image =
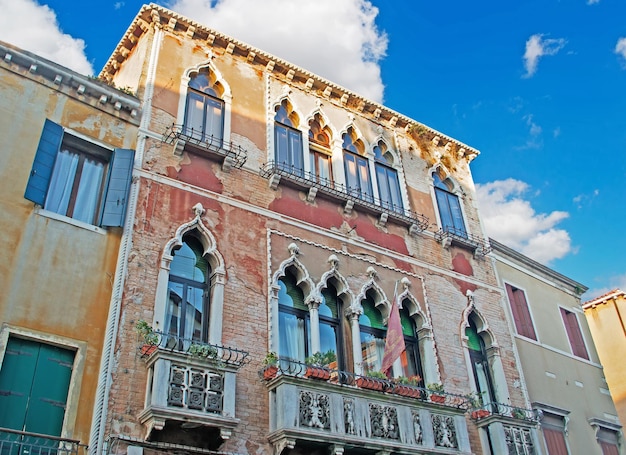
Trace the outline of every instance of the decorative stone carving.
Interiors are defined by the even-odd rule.
[[[453,417],[444,415],[433,414],[431,417],[436,447],[457,448],[458,444],[456,434],[456,429]]]
[[[304,426],[313,428],[328,429],[330,428],[330,400],[328,395],[316,393],[311,391],[301,391],[299,403],[300,426]]]
[[[208,412],[221,413],[223,408],[224,378],[219,374],[195,368],[190,368],[180,365],[172,365],[170,369],[170,379],[168,397],[168,405]]]
[[[509,426],[504,426],[505,440],[507,447],[508,455],[535,455],[536,453],[530,429],[526,428],[521,428]]]
[[[423,442],[423,433],[420,421],[420,416],[418,412],[414,411],[412,411],[412,416],[415,438],[415,440],[417,444],[422,444]]]
[[[351,435],[356,434],[355,430],[354,417],[354,400],[352,399],[344,398],[344,411],[345,433]]]
[[[369,406],[370,417],[372,432],[372,436],[376,437],[392,439],[399,439],[399,428],[398,423],[397,410],[395,407],[379,405],[379,404],[370,403]]]

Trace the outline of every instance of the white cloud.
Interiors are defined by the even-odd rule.
[[[600,0],[587,0],[587,5],[591,5],[596,4],[600,2]]]
[[[619,55],[624,59],[626,59],[626,37],[622,37],[618,39],[618,40],[615,47],[614,52]]]
[[[32,0],[0,0],[0,40],[7,42],[77,71],[82,74],[93,75],[93,67],[86,57],[85,52],[85,42],[81,39],[77,39],[63,32],[59,27],[55,12],[45,5],[40,5]]]
[[[317,0],[313,1],[299,0],[268,0],[262,1],[244,0],[174,0],[169,2],[169,8],[208,26],[300,66],[347,88],[376,101],[382,102],[384,87],[381,76],[379,62],[385,55],[388,41],[385,33],[378,30],[375,21],[378,11],[368,0]]]
[[[552,260],[561,258],[572,251],[571,240],[566,230],[556,228],[557,224],[569,216],[568,212],[554,211],[548,214],[536,213],[529,201],[523,198],[530,188],[525,182],[513,179],[507,179],[477,185],[477,196],[484,226],[489,236],[526,255],[544,264],[549,264]]]
[[[608,287],[600,287],[592,288],[590,285],[590,289],[583,295],[581,300],[584,302],[594,299],[608,293],[613,290],[619,289],[626,292],[626,273],[621,275],[617,275],[609,277],[608,282]],[[607,283],[606,277],[598,277],[597,282]]]
[[[535,74],[540,57],[555,55],[564,47],[567,41],[561,38],[557,39],[544,39],[542,34],[534,34],[527,40],[525,52],[523,59],[526,70],[524,77],[531,77]]]

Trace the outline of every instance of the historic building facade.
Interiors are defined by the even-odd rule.
[[[217,450],[238,453],[420,453],[528,453],[537,447],[536,419],[520,385],[521,376],[492,261],[485,257],[491,250],[480,225],[469,164],[479,153],[472,148],[296,66],[153,4],[142,8],[99,77],[138,92],[143,110],[129,211],[133,224],[129,248],[122,251],[124,287],[110,386],[100,397],[108,406],[93,431],[92,450],[100,451],[105,440],[110,451]],[[394,364],[389,378],[378,378],[393,299],[397,299],[406,351]]]
[[[540,429],[543,454],[573,454],[577,453],[611,455],[623,454],[621,427],[602,367],[591,336],[590,328],[584,316],[580,296],[587,290],[585,286],[491,239],[492,252],[490,256],[495,260],[498,278],[506,293],[504,305],[512,328],[519,362],[522,368],[525,391],[534,409],[541,413]],[[610,363],[604,363],[607,367],[607,380]],[[622,364],[616,360],[615,365]]]
[[[620,289],[616,289],[603,295],[590,300],[584,303],[583,307],[591,333],[597,349],[599,357],[604,367],[605,376],[619,416],[622,423],[626,421],[626,368],[623,359],[626,354],[626,292]]]
[[[79,453],[89,443],[93,411],[99,407],[95,400],[102,357],[110,350],[115,331],[109,323],[114,321],[110,309],[121,296],[121,287],[116,291],[113,281],[121,242],[140,116],[139,100],[133,96],[0,41],[0,131],[3,137],[0,171],[1,230],[3,239],[0,308],[0,452],[5,453],[57,453]]]

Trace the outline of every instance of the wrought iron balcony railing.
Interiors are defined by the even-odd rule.
[[[87,455],[87,446],[82,444],[76,440],[68,439],[35,433],[4,428],[0,428],[0,454],[5,455]]]
[[[414,399],[438,405],[465,410],[470,408],[470,401],[467,396],[454,394],[442,391],[435,391],[416,385],[399,383],[391,379],[386,379],[364,375],[360,375],[350,372],[324,367],[308,365],[302,362],[284,359],[279,359],[277,364],[264,367],[259,373],[260,377],[267,381],[271,380],[281,375],[310,380],[327,382],[331,385],[344,386],[350,386],[365,390]]]
[[[149,339],[143,340],[143,344],[139,347],[141,356],[146,358],[150,356],[158,350],[165,352],[173,352],[193,358],[199,361],[204,360],[215,364],[238,368],[246,364],[249,360],[249,353],[246,351],[217,344],[212,344],[164,333],[160,331],[150,331]]]
[[[477,256],[484,256],[490,253],[492,249],[489,242],[475,235],[470,234],[465,231],[448,226],[435,232],[435,238],[437,241],[442,242],[445,246],[456,245],[470,249]]]
[[[204,134],[204,131],[180,125],[173,124],[171,127],[166,128],[161,141],[170,144],[176,144],[175,153],[180,154],[189,147],[194,150],[212,154],[223,158],[225,167],[241,168],[247,159],[248,152],[240,146],[216,136]]]
[[[478,407],[473,407],[470,411],[470,416],[475,420],[481,420],[491,416],[509,417],[521,421],[523,421],[535,424],[541,420],[541,415],[536,410],[517,407],[501,403],[494,402]]]
[[[390,201],[379,199],[368,193],[359,191],[325,178],[291,165],[270,161],[261,166],[260,175],[264,178],[268,179],[274,188],[282,177],[292,185],[301,189],[310,191],[307,199],[311,200],[319,193],[326,195],[346,203],[344,210],[348,211],[356,206],[381,216],[381,220],[385,223],[390,219],[410,227],[411,232],[421,232],[429,226],[429,221],[426,216],[412,211]]]

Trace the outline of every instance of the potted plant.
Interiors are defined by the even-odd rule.
[[[446,398],[444,394],[443,396],[444,390],[442,383],[432,383],[427,385],[427,389],[429,390],[430,394],[430,400],[435,403],[444,403]]]
[[[263,361],[263,363],[265,366],[263,370],[263,379],[268,380],[274,378],[278,372],[278,362],[279,358],[275,352],[270,351],[266,355]]]
[[[218,355],[218,351],[216,347],[206,344],[200,344],[192,343],[187,351],[191,356],[205,358],[215,359]]]
[[[330,379],[331,374],[331,370],[329,367],[332,363],[336,362],[336,355],[334,351],[330,350],[324,353],[318,352],[306,358],[305,362],[307,366],[305,376],[316,379],[326,380]]]
[[[517,419],[524,420],[528,417],[527,416],[526,410],[519,408],[513,408],[511,411],[511,415],[512,417]]]
[[[140,349],[142,355],[149,355],[153,353],[157,348],[159,341],[159,335],[155,333],[152,327],[144,320],[138,320],[135,326],[135,329],[140,337],[142,338],[142,345]]]
[[[365,376],[360,376],[356,378],[356,383],[359,388],[362,388],[379,391],[383,391],[388,385],[388,379],[385,373],[378,371],[369,371],[365,373]]]
[[[407,396],[413,398],[420,398],[422,395],[422,390],[418,388],[420,383],[422,379],[418,374],[413,376],[402,376],[392,379],[392,381],[394,384],[393,389],[393,393],[403,396]]]

